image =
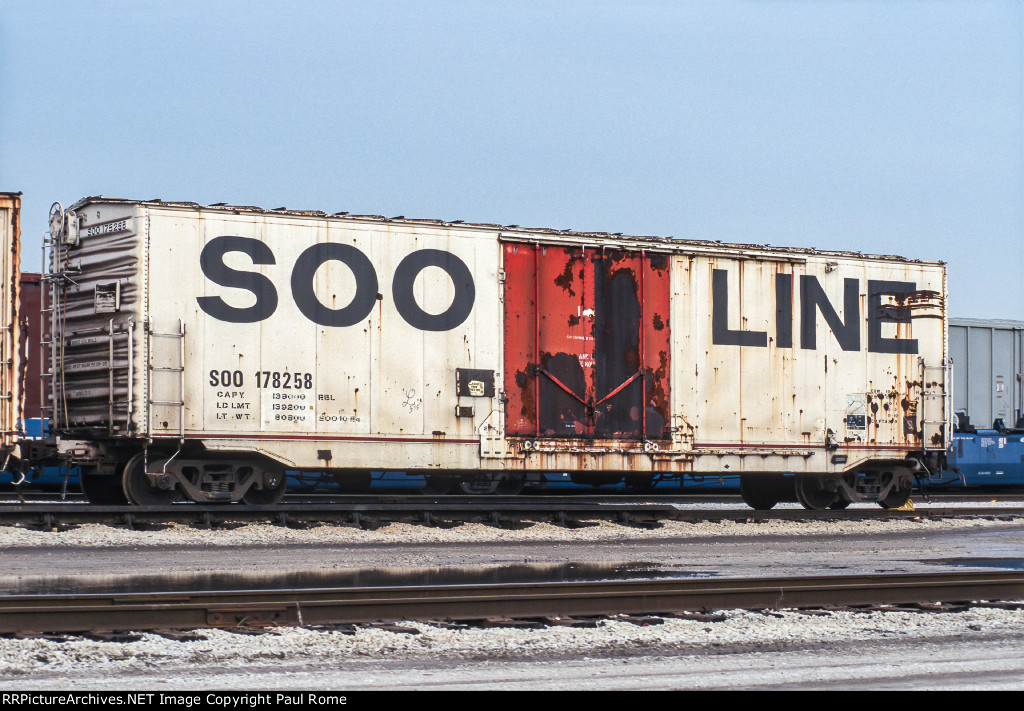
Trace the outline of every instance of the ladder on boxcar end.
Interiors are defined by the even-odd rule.
[[[65,288],[62,275],[49,273],[43,276],[48,285],[43,294],[41,313],[49,322],[49,329],[44,329],[39,344],[41,351],[48,353],[47,366],[41,369],[40,406],[42,412],[47,415],[54,431],[76,426],[105,427],[109,436],[131,436],[133,431],[134,341],[135,322],[131,319],[118,323],[111,319],[104,325],[76,330],[73,335],[63,336],[63,325],[59,323],[63,302],[56,292]],[[75,401],[75,421],[68,421],[68,401]]]
[[[107,327],[108,345],[108,360],[107,364],[109,393],[108,398],[108,435],[130,434],[133,397],[132,393],[134,376],[133,367],[134,321],[130,320],[123,324],[116,324],[112,318]],[[126,338],[126,344],[124,351],[126,356],[124,364],[119,364],[116,354],[115,339]],[[124,402],[117,399],[117,385],[120,380],[117,372],[120,367],[121,375],[126,382],[125,397]],[[122,431],[115,423],[115,417],[121,418],[120,405],[124,405],[124,426]]]

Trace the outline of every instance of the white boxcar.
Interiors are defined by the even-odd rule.
[[[93,501],[161,504],[179,497],[264,503],[279,500],[286,470],[330,470],[343,479],[382,469],[424,473],[439,489],[456,483],[467,491],[515,491],[530,473],[568,470],[578,481],[739,472],[748,503],[768,507],[781,497],[781,473],[797,473],[795,494],[807,507],[818,508],[867,499],[895,506],[905,500],[914,471],[934,464],[947,439],[945,270],[941,264],[855,254],[351,215],[98,198],[76,202],[52,238],[51,297],[53,423],[67,459],[84,466],[83,486]]]

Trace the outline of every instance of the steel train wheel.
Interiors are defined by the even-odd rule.
[[[283,497],[286,489],[287,479],[284,472],[267,472],[264,481],[264,486],[261,490],[251,486],[242,497],[243,502],[250,505],[273,505],[279,503]]]
[[[838,497],[837,492],[826,490],[824,477],[801,475],[797,475],[795,485],[795,491],[797,499],[804,508],[810,510],[825,510],[832,506]]]
[[[841,494],[837,494],[835,501],[827,508],[834,510],[839,510],[846,509],[852,502],[847,499],[846,497]]]
[[[751,475],[740,475],[740,494],[744,502],[753,509],[762,510],[768,510],[774,507],[781,499],[779,482],[775,481],[775,477]]]
[[[896,509],[902,507],[909,501],[911,494],[911,489],[904,490],[897,488],[892,490],[886,497],[878,502],[881,507],[888,509]]]
[[[137,505],[148,506],[162,506],[169,505],[177,500],[180,496],[180,492],[174,487],[167,489],[163,489],[153,486],[150,478],[146,475],[145,468],[146,459],[145,453],[141,452],[132,457],[125,465],[122,480],[123,491],[129,502]]]
[[[460,480],[456,482],[451,493],[462,495],[493,495],[498,493],[498,483],[494,478],[478,476],[471,479]]]
[[[116,475],[101,476],[96,473],[98,468],[83,466],[80,470],[80,486],[82,491],[89,503],[99,505],[125,505],[129,503],[122,486],[122,479]]]
[[[522,492],[525,486],[526,480],[525,474],[516,472],[515,474],[510,472],[501,476],[495,493],[499,495],[516,495]]]

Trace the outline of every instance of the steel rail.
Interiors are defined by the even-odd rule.
[[[287,494],[277,506],[286,508],[303,505],[348,505],[356,503],[391,502],[420,503],[443,502],[484,501],[501,506],[523,502],[529,504],[563,502],[573,504],[605,502],[611,505],[618,504],[633,505],[641,501],[653,504],[707,504],[726,505],[751,510],[741,501],[740,495],[718,492],[698,493],[634,492],[616,491],[585,493],[563,493],[545,492],[521,494],[512,496],[490,495],[433,495],[395,491],[355,493],[333,493],[325,491],[295,491]],[[81,493],[73,492],[62,493],[37,491],[0,491],[0,507],[15,505],[38,506],[49,503],[55,505],[91,505]],[[926,497],[915,494],[912,499],[918,503],[947,504],[951,507],[963,502],[1024,503],[1024,493],[1010,492],[962,493],[931,493]],[[174,505],[203,506],[187,502],[182,502]],[[226,505],[218,503],[211,506],[222,507]],[[231,504],[237,508],[243,504]]]
[[[461,506],[470,505],[509,508],[538,507],[563,505],[574,506],[635,506],[639,504],[655,506],[673,506],[683,504],[706,504],[731,505],[747,511],[755,511],[741,502],[740,497],[720,494],[700,494],[620,493],[603,493],[572,494],[464,495],[436,495],[396,493],[350,494],[296,493],[287,495],[275,508],[283,508],[307,505],[314,506],[340,505],[351,506]],[[1024,503],[1024,494],[1006,495],[987,494],[983,495],[939,496],[934,495],[928,498],[933,503],[948,502],[952,505],[961,502]],[[58,502],[52,497],[16,499],[12,497],[0,498],[0,506],[48,503],[63,505],[80,505],[98,508],[99,504],[90,504],[80,496],[70,496]],[[183,501],[170,505],[174,508],[245,508],[245,504],[203,504]],[[829,509],[834,513],[842,513],[846,509]],[[120,508],[141,508],[137,506],[121,506]],[[922,499],[915,496],[916,503],[922,503]],[[871,504],[870,509],[883,510]],[[770,511],[792,510],[775,508]]]
[[[330,522],[369,528],[395,521],[433,525],[476,521],[496,526],[515,526],[517,522],[542,520],[564,525],[583,520],[603,520],[641,526],[664,520],[693,522],[714,521],[756,522],[761,521],[841,521],[979,518],[1014,520],[1024,518],[1024,506],[982,507],[932,507],[906,511],[871,507],[836,510],[775,509],[767,511],[728,507],[692,509],[680,504],[654,499],[641,500],[525,499],[521,497],[451,497],[437,498],[351,497],[347,501],[337,500],[330,503],[289,503],[270,506],[178,504],[167,506],[103,506],[80,503],[0,503],[0,525],[33,526],[49,530],[59,526],[89,523],[104,523],[132,528],[149,524],[181,523],[203,527],[214,527],[226,522],[269,522],[289,526],[300,526],[311,523]]]
[[[21,525],[51,530],[61,526],[98,523],[132,528],[174,523],[210,528],[227,523],[266,522],[287,526],[301,526],[317,523],[333,523],[371,529],[392,522],[417,523],[430,526],[467,522],[479,522],[499,527],[516,527],[522,523],[545,521],[569,527],[586,520],[606,520],[626,525],[649,526],[661,521],[705,522],[710,521],[758,522],[765,521],[843,521],[975,518],[1012,521],[1024,518],[1024,508],[933,508],[910,511],[859,509],[839,511],[811,511],[799,509],[760,511],[727,508],[692,510],[663,505],[572,505],[563,503],[544,506],[515,506],[479,502],[462,504],[352,504],[269,506],[208,506],[134,507],[78,505],[0,505],[0,525]]]
[[[444,586],[319,588],[273,590],[180,591],[176,592],[0,596],[0,633],[27,633],[173,629],[222,628],[274,625],[298,626],[360,623],[390,620],[475,620],[491,618],[531,618],[564,615],[652,614],[717,609],[778,609],[835,606],[1014,600],[1024,600],[1024,571],[921,574],[795,577],[771,579],[690,579],[451,585]]]

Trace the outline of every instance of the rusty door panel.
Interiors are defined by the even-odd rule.
[[[507,403],[506,428],[511,436],[619,439],[662,439],[669,417],[669,263],[668,256],[580,247],[505,243],[505,362]]]
[[[641,324],[642,347],[645,377],[643,390],[644,404],[644,424],[647,439],[670,439],[669,425],[671,420],[670,385],[670,361],[671,345],[669,323],[671,296],[670,284],[671,264],[669,256],[664,254],[646,254],[644,259],[642,298],[644,317]]]

